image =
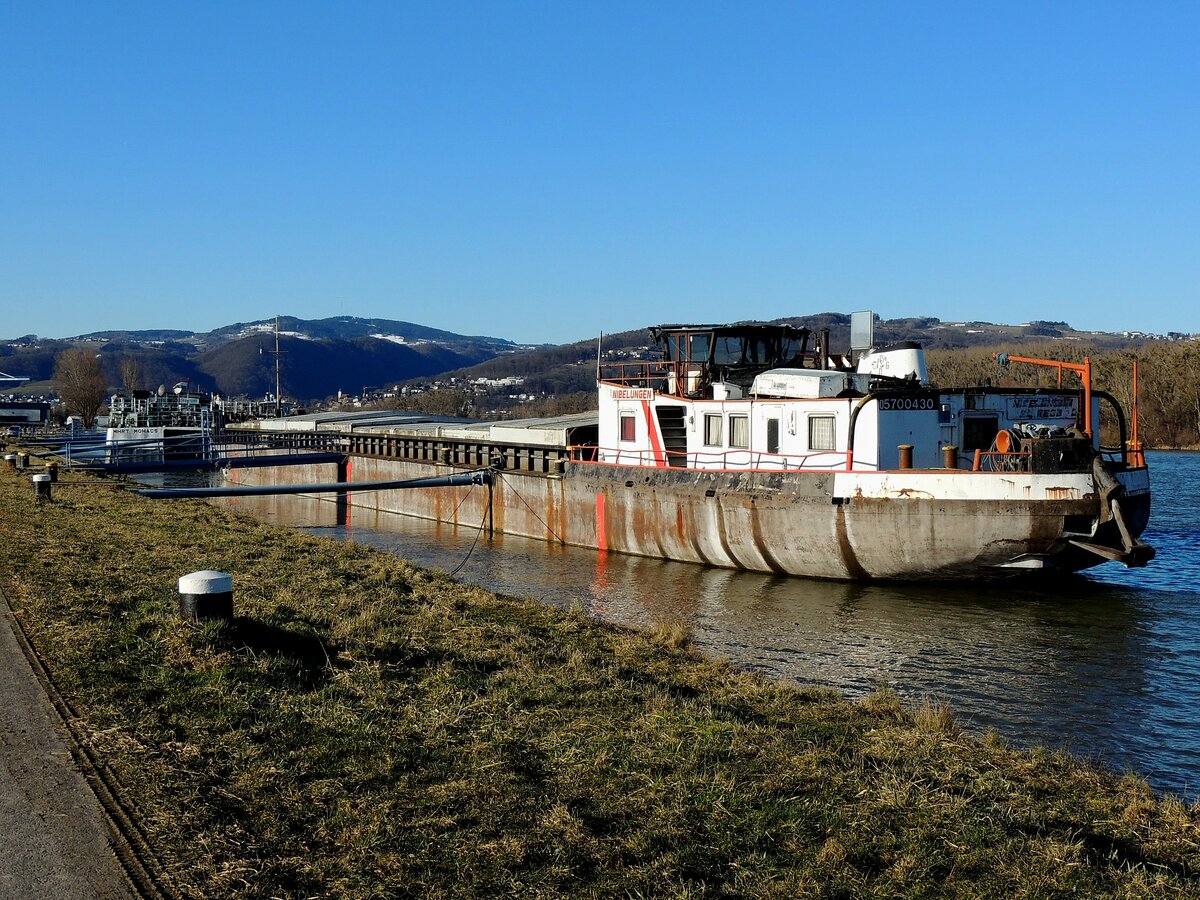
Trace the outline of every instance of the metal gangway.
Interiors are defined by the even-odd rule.
[[[55,458],[69,469],[117,475],[133,475],[162,472],[196,471],[341,462],[347,454],[346,438],[335,434],[309,433],[267,433],[200,430],[189,433],[133,439],[109,438],[100,432],[88,432],[71,435],[46,435],[21,442],[27,446],[43,448],[29,455],[42,458]]]

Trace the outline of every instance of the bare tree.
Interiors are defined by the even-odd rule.
[[[107,384],[99,359],[95,353],[83,348],[71,348],[60,354],[56,360],[54,380],[57,391],[69,414],[81,416],[85,427],[91,428],[107,397]]]
[[[137,357],[132,355],[126,355],[121,358],[119,367],[123,390],[128,396],[132,396],[133,391],[141,389],[143,379],[141,365]]]

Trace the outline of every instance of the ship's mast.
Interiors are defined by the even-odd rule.
[[[281,396],[280,391],[281,387],[280,368],[279,322],[278,314],[275,318],[275,363],[276,389],[275,393],[276,399],[276,418],[281,417]]]

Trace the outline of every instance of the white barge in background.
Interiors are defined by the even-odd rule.
[[[922,347],[912,343],[842,355],[830,351],[828,336],[792,326],[752,325],[674,325],[653,329],[661,360],[597,367],[599,411],[555,420],[491,423],[412,417],[399,421],[314,416],[257,423],[274,431],[334,431],[344,436],[347,461],[334,472],[318,466],[232,471],[231,477],[244,483],[297,484],[326,481],[379,481],[447,475],[486,467],[493,474],[485,488],[351,492],[348,508],[415,515],[580,546],[761,572],[834,579],[964,579],[1049,571],[1074,572],[1109,560],[1142,567],[1155,555],[1140,539],[1151,511],[1149,477],[1135,428],[1111,394],[1092,389],[1090,365],[1000,356],[999,360],[1056,366],[1059,386],[1052,388],[938,387],[928,383]],[[1079,376],[1079,388],[1061,387],[1064,370]],[[1117,443],[1102,448],[1101,429]],[[856,316],[854,331],[862,336],[864,319]]]
[[[103,458],[110,463],[164,456],[187,457],[204,454],[211,440],[212,433],[221,423],[220,406],[212,397],[202,391],[192,390],[186,382],[179,382],[169,392],[162,386],[155,392],[140,390],[115,394],[110,398],[108,424],[105,434]]]

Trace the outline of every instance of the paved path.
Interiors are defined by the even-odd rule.
[[[16,640],[8,604],[0,595],[0,897],[64,900],[102,898],[133,898],[134,893],[110,847],[110,832],[100,805],[73,760],[64,727]]]

